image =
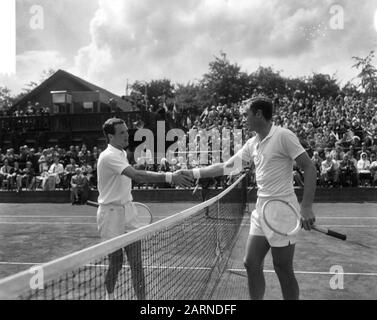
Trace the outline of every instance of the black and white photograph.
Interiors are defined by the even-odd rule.
[[[250,300],[377,300],[377,1],[322,0],[0,0],[0,300],[120,300],[138,303],[128,307],[136,318],[199,318],[211,315],[229,319],[237,317]]]

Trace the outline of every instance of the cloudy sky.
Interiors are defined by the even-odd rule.
[[[335,73],[340,80],[347,81],[357,74],[352,68],[352,56],[364,56],[377,47],[377,35],[375,19],[377,0],[346,0],[340,1],[318,0],[140,0],[17,0],[17,74],[10,76],[0,75],[0,85],[7,85],[17,94],[28,81],[38,80],[45,69],[64,69],[119,94],[125,94],[126,78],[131,83],[136,80],[146,80],[168,78],[176,82],[188,82],[200,78],[208,69],[208,63],[223,50],[233,62],[237,62],[244,71],[252,72],[260,65],[273,67],[287,76],[304,76],[314,72]],[[29,26],[33,15],[29,11],[34,4],[42,7],[44,15],[44,26],[42,30],[34,30]],[[341,12],[333,5],[340,5],[344,12],[344,29],[333,29],[334,24],[340,26]]]

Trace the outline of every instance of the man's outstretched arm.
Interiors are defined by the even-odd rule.
[[[226,162],[216,164],[201,168],[194,169],[183,171],[186,174],[196,179],[203,178],[211,178],[220,177],[226,175],[232,175],[240,173],[240,172],[249,165],[246,161],[243,161],[239,155],[235,155]]]
[[[193,183],[193,178],[186,174],[181,171],[177,171],[173,173],[159,173],[148,171],[138,170],[130,166],[123,170],[122,174],[130,178],[138,183],[165,183],[163,182],[169,183],[173,183],[182,187],[192,187]]]

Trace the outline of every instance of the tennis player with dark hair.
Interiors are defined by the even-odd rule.
[[[244,263],[248,277],[249,290],[251,299],[263,299],[265,291],[265,282],[263,270],[264,260],[267,253],[271,249],[275,271],[279,279],[284,299],[299,299],[299,288],[294,273],[293,264],[296,236],[283,236],[274,232],[266,232],[262,225],[261,216],[263,204],[272,199],[279,199],[291,202],[301,215],[303,227],[307,230],[311,229],[315,222],[315,218],[312,207],[316,186],[316,170],[308,155],[293,132],[287,129],[272,124],[273,106],[271,99],[263,97],[256,97],[249,101],[247,107],[247,121],[250,130],[256,132],[256,136],[247,141],[241,150],[226,162],[212,165],[205,168],[191,170],[187,173],[196,179],[226,175],[235,170],[238,172],[254,163],[256,171],[256,180],[258,188],[258,196],[256,207],[251,216],[251,222]],[[304,172],[304,193],[301,205],[297,201],[293,186],[293,166],[294,160]]]
[[[98,185],[99,196],[98,201],[99,207],[97,213],[97,221],[100,234],[103,240],[107,240],[121,235],[127,232],[137,229],[138,225],[137,213],[133,204],[133,199],[131,194],[132,180],[138,183],[172,183],[184,187],[192,187],[193,179],[179,172],[171,173],[159,173],[137,170],[130,165],[127,159],[127,154],[124,149],[129,145],[128,138],[128,129],[124,121],[120,119],[113,118],[106,121],[103,126],[103,132],[109,146],[100,154],[97,167]],[[143,300],[146,298],[145,293],[145,286],[144,275],[142,267],[141,250],[141,243],[137,242],[125,248],[125,250],[130,265],[134,289],[138,299]],[[119,250],[109,256],[109,268],[106,275],[105,283],[107,292],[106,299],[114,299],[114,291],[119,271],[121,270],[123,263],[123,250]]]

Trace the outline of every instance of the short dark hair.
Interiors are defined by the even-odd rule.
[[[256,114],[258,110],[261,110],[262,112],[263,117],[268,121],[272,119],[273,109],[273,104],[272,100],[266,97],[262,96],[258,96],[256,97],[251,99],[250,104],[250,110],[254,113],[252,114]]]
[[[109,143],[109,140],[108,135],[110,134],[114,135],[115,133],[115,127],[116,125],[125,124],[125,121],[121,119],[117,118],[113,118],[109,119],[104,123],[102,128],[103,130],[104,135],[106,139],[107,143]]]

